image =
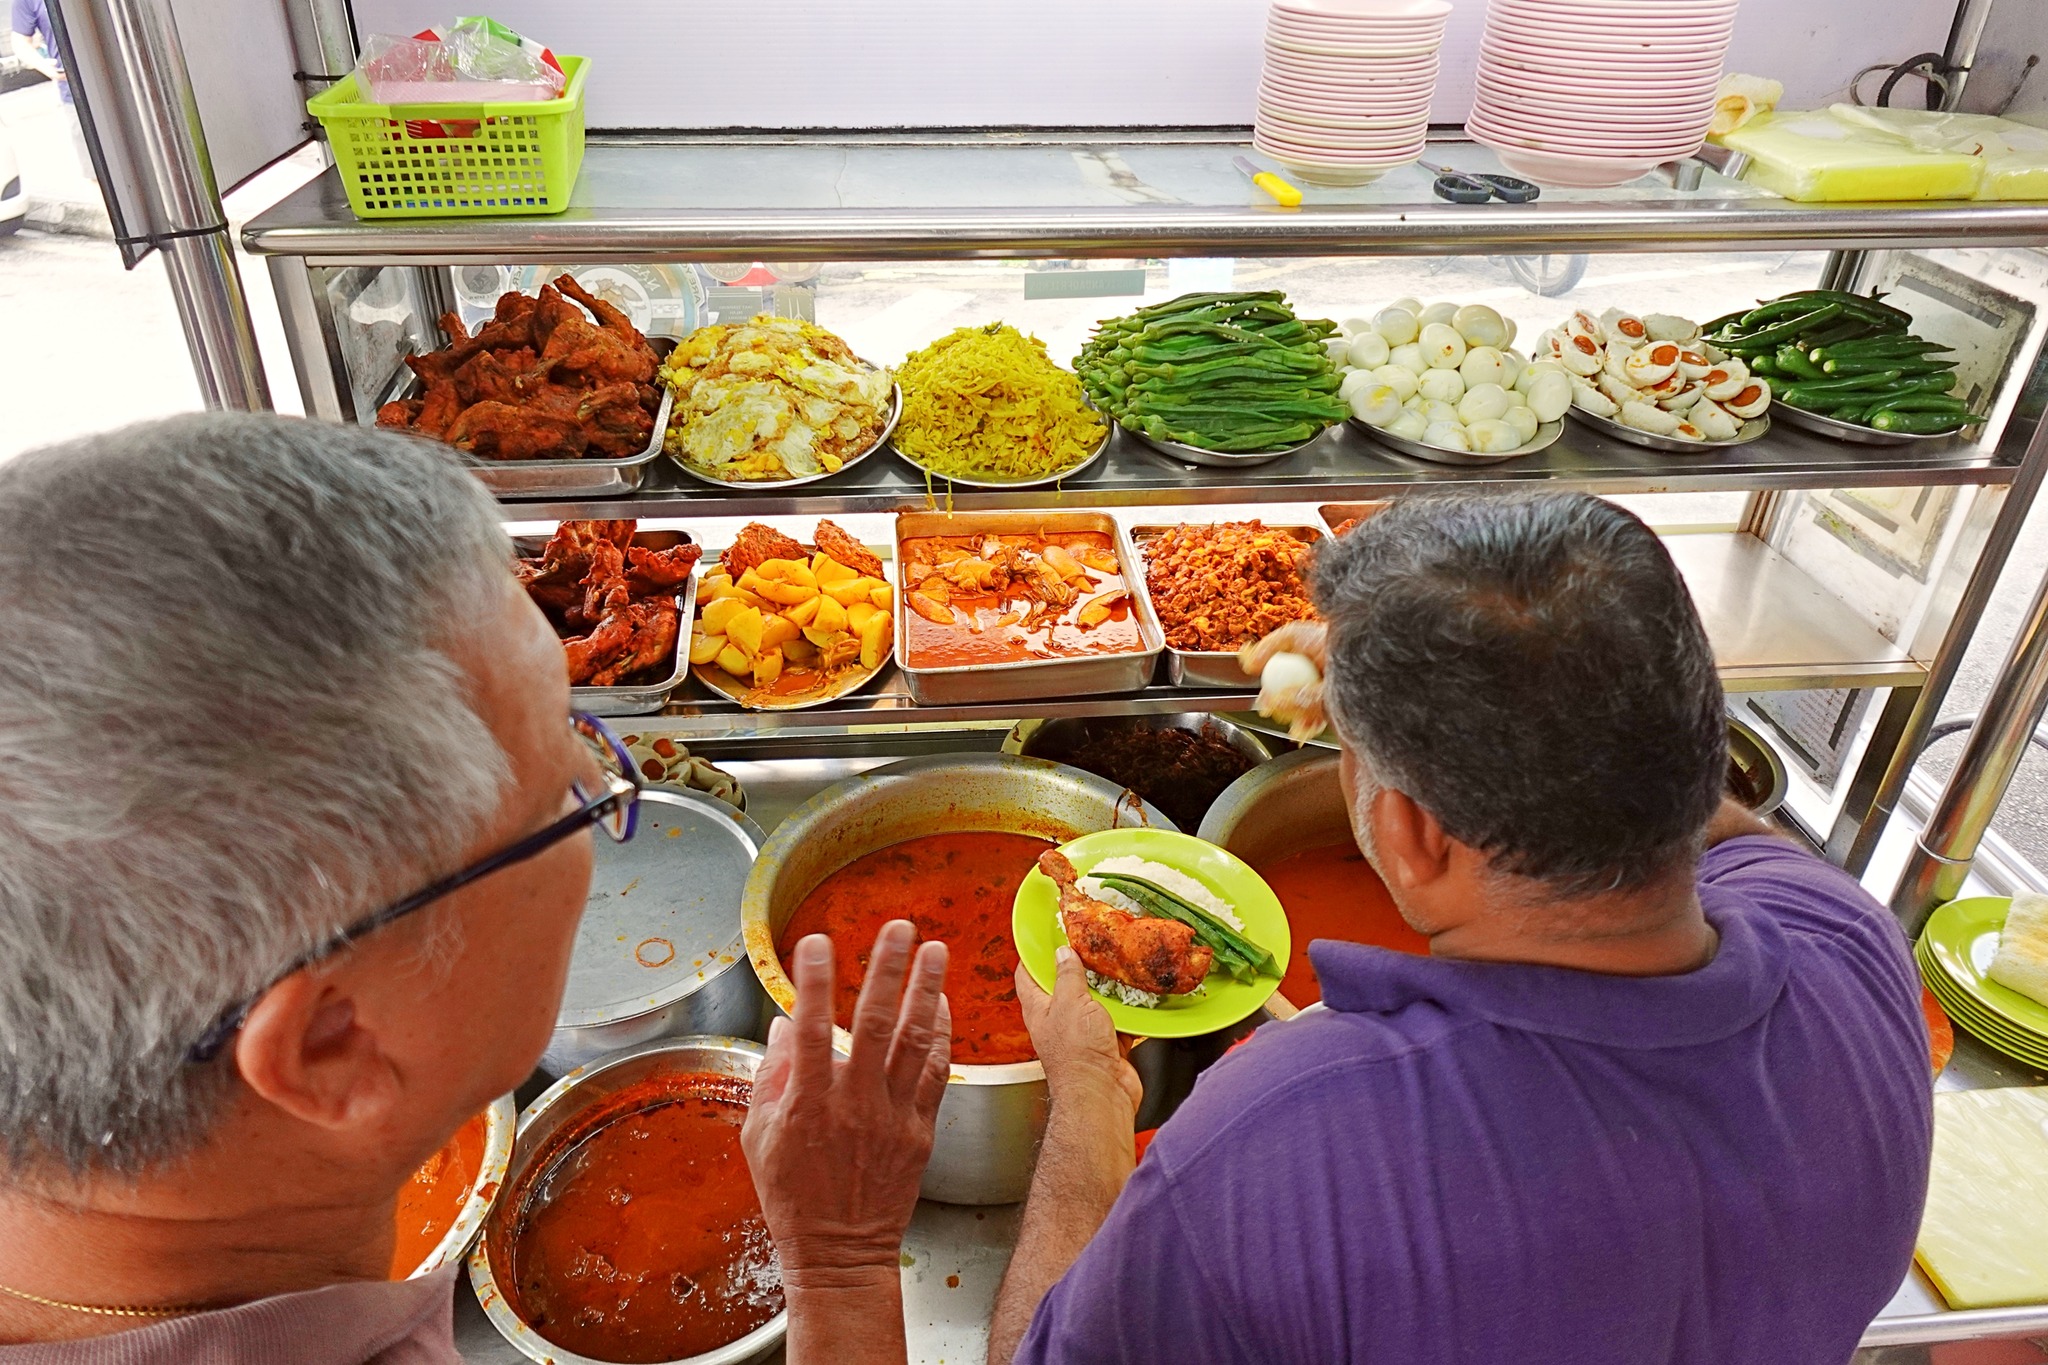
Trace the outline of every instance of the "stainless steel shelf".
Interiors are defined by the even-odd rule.
[[[831,260],[1198,255],[1474,254],[1756,249],[1761,246],[1850,249],[1942,245],[2036,245],[2048,239],[2048,204],[1982,203],[1799,205],[1708,171],[1697,190],[1681,191],[1659,174],[1608,191],[1549,189],[1532,205],[1458,206],[1433,197],[1428,174],[1411,165],[1358,190],[1306,187],[1298,210],[1272,205],[1230,163],[1248,150],[1242,130],[1176,134],[735,135],[592,141],[569,209],[549,217],[359,221],[352,216],[333,170],[246,225],[242,239],[251,251],[308,258],[310,264],[572,263],[605,261]],[[1501,168],[1489,149],[1444,135],[1429,157],[1477,171]]]
[[[1848,686],[1887,686],[1918,683],[1926,666],[1886,639],[1790,560],[1752,536],[1733,532],[1670,535],[1665,541],[1691,590],[1719,661],[1724,687],[1733,692]],[[869,688],[826,705],[797,711],[748,711],[691,681],[662,715],[619,722],[628,728],[691,740],[758,738],[784,740],[880,728],[906,730],[1004,725],[1021,717],[1123,715],[1251,710],[1254,690],[1186,689],[1156,684],[1136,693],[923,707],[912,699],[900,671],[891,666]]]
[[[1779,423],[1765,438],[1734,451],[1671,456],[1605,437],[1571,422],[1557,443],[1540,454],[1500,465],[1467,468],[1437,465],[1393,452],[1357,431],[1341,426],[1297,454],[1261,467],[1218,469],[1184,464],[1120,434],[1103,460],[1062,486],[1006,491],[954,488],[950,504],[961,511],[1057,506],[1144,506],[1363,500],[1436,487],[1509,487],[1543,483],[1610,494],[2006,483],[2013,467],[1994,461],[1983,447],[1965,443],[1928,452],[1913,448],[1855,446]],[[620,499],[507,503],[507,512],[539,518],[721,516],[860,513],[923,509],[928,505],[924,475],[890,451],[794,495],[715,490],[684,475],[666,460],[655,462],[640,493]],[[933,491],[942,506],[948,493],[944,481],[933,481]]]

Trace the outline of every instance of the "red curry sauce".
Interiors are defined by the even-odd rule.
[[[1026,628],[1015,619],[1029,612],[1036,603],[1020,586],[1001,596],[993,592],[971,593],[953,587],[948,598],[956,623],[943,626],[911,610],[904,612],[908,663],[917,669],[1015,663],[1070,657],[1140,652],[1145,648],[1138,617],[1126,596],[1101,623],[1083,628],[1075,618],[1088,600],[1110,591],[1130,589],[1120,571],[1096,567],[1102,563],[1119,563],[1111,535],[1102,532],[1076,531],[1035,536],[1005,535],[994,538],[1036,555],[1054,544],[1077,555],[1086,550],[1098,563],[1087,565],[1092,584],[1051,621]],[[903,545],[905,592],[914,590],[926,563],[943,548],[973,553],[987,536],[931,537],[907,539]]]
[[[519,1316],[554,1345],[594,1359],[624,1363],[673,1361],[717,1349],[769,1321],[784,1308],[779,1264],[738,1139],[753,1088],[746,1080],[711,1074],[669,1074],[649,1078],[617,1094],[556,1136],[534,1168],[543,1172],[525,1194],[513,1238],[507,1296]]]
[[[389,1278],[403,1280],[419,1268],[453,1226],[482,1169],[486,1143],[486,1116],[480,1113],[468,1121],[443,1148],[419,1168],[400,1191],[395,1217],[397,1236]]]
[[[991,1064],[1027,1061],[1035,1057],[1015,994],[1014,975],[1019,959],[1010,927],[1015,893],[1043,850],[1056,846],[1048,839],[1010,833],[964,832],[922,836],[870,853],[830,875],[803,900],[783,930],[777,948],[787,971],[796,941],[813,932],[830,934],[835,952],[835,1019],[848,1027],[875,938],[882,924],[899,917],[914,922],[920,938],[947,942],[951,954],[946,986],[953,1022],[952,1060],[956,1063]]]
[[[1365,943],[1420,955],[1428,954],[1428,939],[1403,920],[1381,880],[1354,844],[1348,841],[1304,851],[1261,865],[1256,869],[1275,893],[1287,913],[1293,944],[1279,993],[1298,1007],[1321,1000],[1320,987],[1306,950],[1313,939],[1332,939]]]

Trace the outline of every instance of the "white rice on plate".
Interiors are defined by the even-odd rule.
[[[1098,874],[1122,875],[1146,881],[1211,914],[1240,933],[1244,932],[1243,923],[1230,907],[1201,882],[1178,870],[1131,854],[1103,860],[1077,880],[1078,889],[1095,900],[1142,917],[1146,912],[1126,896],[1098,880]],[[1086,970],[1088,985],[1097,993],[1132,1007],[1155,1008],[1167,997],[1145,991]],[[1190,994],[1201,994],[1201,988]]]

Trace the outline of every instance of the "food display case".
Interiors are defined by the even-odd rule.
[[[1772,293],[1813,285],[1884,291],[1952,349],[1983,424],[1946,440],[1875,446],[1780,421],[1753,442],[1679,453],[1649,449],[1572,421],[1543,449],[1485,465],[1442,465],[1403,454],[1341,423],[1292,455],[1255,466],[1189,464],[1118,431],[1099,460],[1048,488],[946,486],[889,451],[787,492],[708,487],[661,459],[620,496],[508,500],[507,524],[629,517],[722,546],[751,518],[797,534],[829,515],[869,546],[897,543],[896,514],[1041,510],[1133,528],[1258,516],[1271,525],[1321,527],[1325,512],[1448,488],[1484,492],[1551,486],[1629,500],[1661,531],[1699,606],[1732,703],[1793,774],[1783,816],[1850,870],[1866,867],[2048,467],[2048,328],[2048,204],[1795,205],[1691,162],[1612,191],[1548,190],[1535,204],[1470,206],[1433,199],[1427,173],[1408,166],[1360,189],[1311,189],[1295,210],[1267,203],[1231,164],[1246,149],[1235,135],[1163,132],[1132,134],[824,134],[593,139],[570,209],[549,219],[359,222],[330,173],[246,224],[243,245],[266,259],[310,416],[367,423],[410,376],[400,363],[442,312],[486,304],[472,284],[568,270],[707,271],[695,318],[766,304],[807,312],[879,362],[931,340],[992,277],[1019,300],[1067,299],[1068,312],[983,316],[1080,338],[1082,324],[1219,280],[1284,290],[1303,317],[1351,314],[1410,291],[1375,276],[1457,258],[1775,254]],[[740,772],[765,830],[829,784],[901,757],[992,750],[1019,719],[1251,710],[1254,689],[1232,676],[1160,664],[1117,691],[1044,687],[930,690],[888,665],[869,687],[804,710],[755,710],[687,681],[637,730],[673,736]],[[1015,1210],[923,1205],[904,1253],[914,1359],[978,1359],[987,1312],[1017,1224]],[[1866,1337],[1868,1362],[1907,1362],[1916,1343],[2048,1333],[2048,1307],[1954,1314],[1911,1284]],[[1615,282],[1515,305],[1533,318],[1634,303]],[[2039,1083],[1966,1042],[1947,1084]],[[457,1320],[470,1359],[517,1359],[466,1301]],[[1486,148],[1445,136],[1424,155],[1469,172],[1500,169]],[[1692,303],[1668,280],[1659,299],[1700,319],[1725,310],[1707,271]],[[753,269],[779,283],[772,292],[724,285]]]

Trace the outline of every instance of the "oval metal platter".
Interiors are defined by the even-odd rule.
[[[889,417],[877,438],[869,447],[844,462],[839,470],[778,480],[727,480],[694,466],[673,452],[668,452],[670,460],[687,475],[714,487],[731,491],[753,491],[786,489],[838,477],[867,459],[888,444],[902,413],[902,397],[900,387],[892,385],[892,402]]]
[[[892,445],[899,456],[932,479],[942,480],[965,487],[989,489],[1010,489],[1049,485],[1081,473],[1095,464],[1106,451],[1114,433],[1114,427],[1106,422],[1102,437],[1095,448],[1079,462],[1066,468],[1042,475],[1031,475],[1008,479],[989,477],[972,478],[944,473],[928,466],[898,445]]]
[[[1563,428],[1562,420],[1541,423],[1534,439],[1511,451],[1496,453],[1447,450],[1397,436],[1353,417],[1347,420],[1347,424],[1389,448],[1418,459],[1447,465],[1470,466],[1492,465],[1538,453],[1553,444],[1560,438]]]
[[[1603,435],[1658,451],[1677,454],[1699,454],[1735,448],[1753,442],[1767,433],[1770,428],[1769,413],[1744,421],[1737,438],[1729,441],[1713,442],[1692,441],[1643,431],[1573,406],[1567,413],[1572,419]]]
[[[1777,403],[1770,409],[1792,425],[1848,442],[1876,446],[1900,446],[1952,441],[1968,432],[1972,427],[1981,425],[1981,418],[1956,431],[1931,435],[1885,431],[1794,407],[1788,403]]]
[[[1284,458],[1310,446],[1322,438],[1324,432],[1319,432],[1308,440],[1279,450],[1247,453],[1219,452],[1164,439],[1154,438],[1139,430],[1126,426],[1119,421],[1118,428],[1135,440],[1173,459],[1205,466],[1228,468],[1260,465]]]

